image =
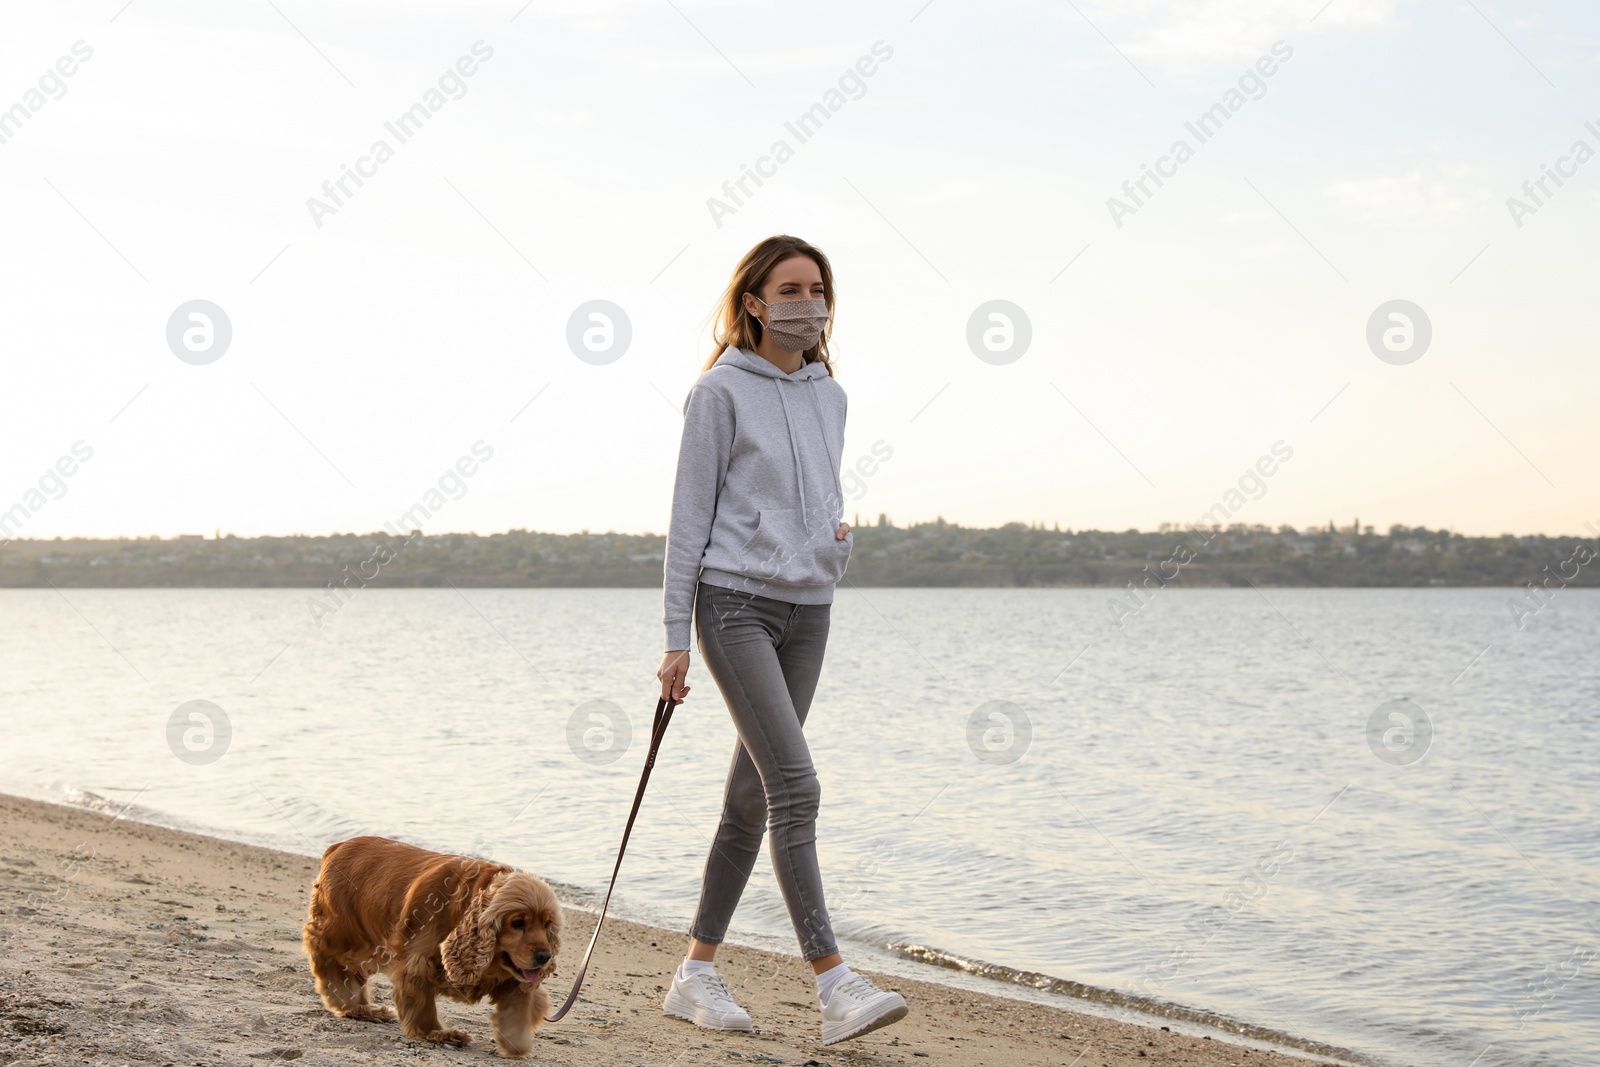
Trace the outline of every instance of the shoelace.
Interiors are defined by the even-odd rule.
[[[714,1002],[725,1002],[728,1007],[737,1008],[737,1004],[722,977],[714,973],[701,975],[709,988]]]
[[[865,999],[881,991],[865,976],[854,972],[836,986],[830,996],[830,1002],[842,992],[849,996]]]

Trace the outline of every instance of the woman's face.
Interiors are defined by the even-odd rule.
[[[795,255],[781,261],[772,269],[761,291],[755,295],[768,304],[782,301],[811,298],[824,299],[825,293],[820,269],[815,261],[806,255]],[[766,308],[748,293],[743,299],[747,310],[762,321],[766,321]]]

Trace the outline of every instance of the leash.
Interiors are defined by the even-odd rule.
[[[616,884],[623,856],[663,737],[674,709],[679,701],[662,698],[658,702],[655,712],[649,749],[632,806],[620,844],[610,886],[605,897],[594,931],[572,987],[561,1007],[546,1019],[547,1023],[561,1020],[575,1003],[603,925],[611,896]]]

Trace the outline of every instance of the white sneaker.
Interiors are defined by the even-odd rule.
[[[700,971],[686,980],[680,979],[674,969],[673,981],[663,1002],[663,1009],[666,1014],[694,1022],[697,1026],[708,1029],[750,1031],[753,1027],[750,1015],[736,1003],[722,977],[713,972]]]
[[[879,989],[864,975],[852,972],[834,988],[827,1003],[822,1006],[822,1043],[827,1045],[867,1033],[899,1020],[909,1012],[906,1002],[899,993]]]

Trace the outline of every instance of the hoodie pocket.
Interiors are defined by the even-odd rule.
[[[828,534],[823,545],[818,548],[818,558],[830,582],[837,583],[844,575],[853,544],[853,531],[847,534],[843,540],[835,539],[832,534]]]
[[[823,585],[836,583],[844,574],[850,555],[852,535],[837,541],[829,531],[808,532],[800,521],[800,510],[792,509],[760,509],[756,532],[741,548],[741,561],[744,572],[757,578],[798,585]]]
[[[764,580],[778,579],[788,581],[793,571],[794,545],[802,539],[797,509],[759,509],[756,531],[740,550],[742,568],[746,573]]]

